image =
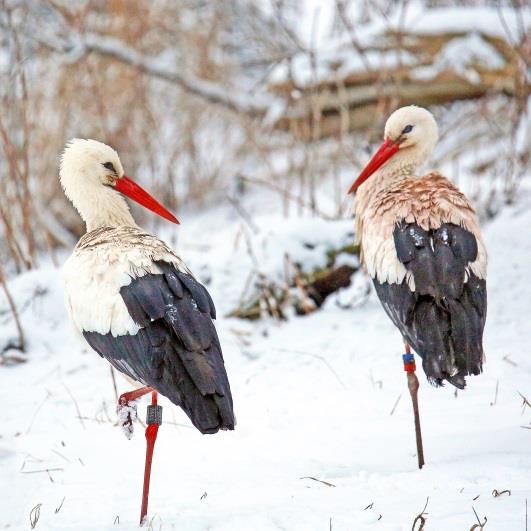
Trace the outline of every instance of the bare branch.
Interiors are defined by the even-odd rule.
[[[71,47],[58,47],[49,40],[40,43],[57,52],[68,53],[75,52],[74,57],[78,59],[91,52],[117,61],[130,66],[145,74],[155,78],[161,79],[176,85],[187,92],[215,105],[220,105],[234,112],[252,117],[258,117],[265,116],[275,101],[273,97],[261,97],[244,93],[233,87],[225,87],[217,83],[186,75],[170,67],[160,59],[146,56],[116,38],[94,33],[87,33],[79,36],[79,46]]]

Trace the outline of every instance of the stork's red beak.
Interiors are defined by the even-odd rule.
[[[399,150],[399,143],[393,141],[388,138],[380,147],[362,171],[349,190],[348,194],[355,192],[362,183],[366,180],[390,158]]]
[[[115,189],[138,203],[162,217],[176,224],[180,224],[177,218],[156,200],[146,191],[131,179],[124,175],[124,176],[116,180]]]

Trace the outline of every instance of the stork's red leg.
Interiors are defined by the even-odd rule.
[[[404,369],[407,374],[408,388],[411,396],[413,408],[418,462],[419,469],[421,469],[425,463],[424,458],[422,435],[421,431],[419,410],[418,401],[418,396],[419,382],[415,373],[416,367],[414,356],[411,352],[410,346],[406,342],[405,346],[406,354],[403,355]]]
[[[117,412],[119,425],[121,426],[125,436],[129,439],[133,436],[133,423],[137,416],[137,405],[135,400],[148,393],[154,390],[150,387],[143,387],[139,389],[124,393],[119,397],[117,407]]]
[[[128,402],[135,400],[148,393],[154,391],[153,388],[147,386],[128,392],[124,393],[119,397],[118,404],[120,406],[127,405]]]
[[[146,439],[146,456],[144,477],[142,501],[140,520],[140,524],[141,526],[147,514],[150,482],[152,460],[153,458],[153,453],[159,427],[162,421],[162,407],[157,405],[157,391],[153,390],[152,393],[152,402],[147,411],[147,425],[145,433]]]

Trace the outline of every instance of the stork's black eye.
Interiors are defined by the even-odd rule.
[[[406,134],[412,131],[413,127],[413,125],[406,125],[404,129],[402,130],[402,134]]]
[[[102,163],[103,166],[110,171],[112,171],[115,175],[116,173],[116,171],[112,163],[110,162],[105,162],[107,163]]]

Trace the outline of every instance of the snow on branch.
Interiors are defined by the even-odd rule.
[[[96,34],[84,34],[84,43],[86,51],[96,53],[102,56],[108,57],[129,65],[146,74],[176,84],[189,93],[212,103],[221,105],[235,112],[253,116],[258,116],[266,114],[272,101],[241,93],[233,88],[223,87],[218,84],[195,78],[189,77],[169,67],[159,60],[146,57],[117,39]]]
[[[236,88],[223,86],[218,83],[204,80],[184,74],[169,65],[164,61],[155,57],[146,56],[116,38],[94,33],[86,33],[80,36],[76,46],[68,47],[50,45],[50,41],[41,43],[57,51],[66,52],[72,55],[76,60],[88,53],[95,53],[101,56],[110,58],[132,67],[149,76],[167,81],[178,86],[185,91],[213,104],[220,105],[234,112],[252,117],[259,117],[266,116],[275,105],[275,98],[253,95],[242,92]]]

